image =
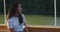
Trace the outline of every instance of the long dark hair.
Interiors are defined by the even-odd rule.
[[[18,1],[14,1],[14,3],[13,1],[9,9],[8,16],[9,14],[8,19],[9,19],[15,15],[18,7],[20,5],[18,4],[22,4]],[[23,18],[21,14],[18,15],[19,20],[19,24],[22,24],[23,22]]]

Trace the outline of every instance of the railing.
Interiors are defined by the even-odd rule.
[[[30,32],[60,32],[60,27],[54,26],[45,26],[33,25],[28,25],[28,27],[27,27],[29,31]],[[0,25],[0,32],[11,32],[8,30],[6,25]],[[24,31],[25,32],[26,32],[25,28]]]

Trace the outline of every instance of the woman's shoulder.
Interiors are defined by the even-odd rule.
[[[23,13],[22,16],[23,17],[25,17]]]
[[[8,18],[8,21],[13,21],[14,20],[12,16],[9,20]]]
[[[24,16],[24,14],[20,14],[23,16]]]

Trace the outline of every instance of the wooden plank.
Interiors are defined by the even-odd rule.
[[[49,26],[50,27],[46,26],[45,27],[43,26],[29,26],[27,27],[30,32],[60,32],[60,27],[59,27],[51,26],[53,27]],[[0,32],[8,32],[6,31],[10,32],[9,31],[7,28],[7,26],[3,25],[1,26],[0,24]],[[24,31],[25,32],[26,32],[25,28]]]
[[[4,29],[0,29],[0,32],[10,32],[10,30]]]

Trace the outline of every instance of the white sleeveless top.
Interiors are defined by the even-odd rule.
[[[10,28],[14,28],[14,31],[23,31],[23,28],[25,20],[25,16],[22,14],[23,19],[23,23],[20,25],[19,26],[19,21],[18,17],[13,17],[8,20],[8,30]]]

